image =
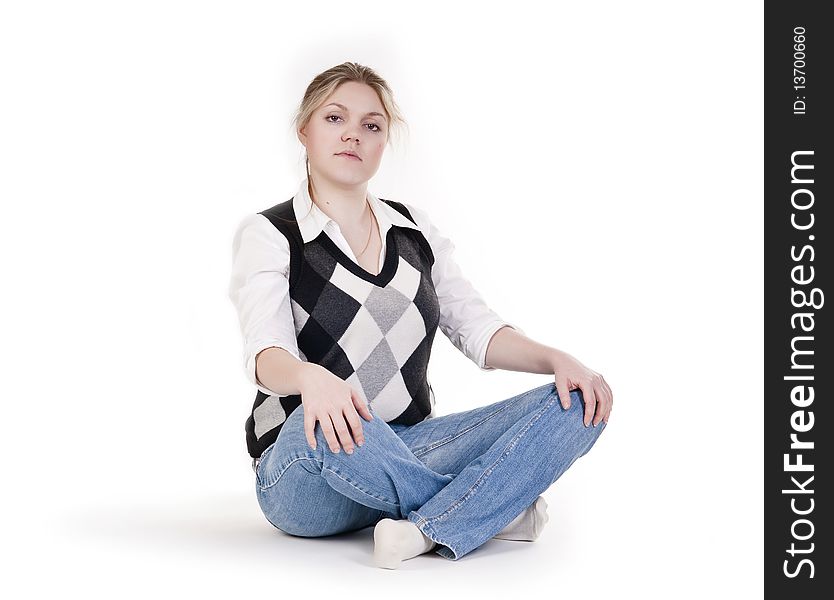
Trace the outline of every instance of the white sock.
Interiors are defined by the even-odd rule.
[[[499,539],[522,541],[533,541],[538,538],[549,518],[546,511],[547,507],[547,503],[543,497],[539,496],[535,502],[519,515],[497,534],[493,537]]]
[[[379,568],[395,569],[399,567],[401,561],[409,559],[432,550],[436,546],[435,542],[423,534],[421,530],[413,523],[407,520],[395,520],[386,518],[378,522],[374,530],[374,562]]]

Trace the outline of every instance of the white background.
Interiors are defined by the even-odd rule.
[[[324,598],[424,598],[431,594],[528,597],[755,598],[762,594],[763,16],[759,2],[539,2],[177,2],[6,3],[0,11],[0,185],[2,189],[2,435],[4,572],[0,593],[6,597],[35,597],[76,590],[88,597],[285,597],[290,591]],[[244,376],[237,316],[227,295],[233,229],[243,217],[291,197],[304,174],[303,149],[291,130],[291,116],[312,76],[347,59],[373,67],[390,83],[411,132],[388,151],[369,188],[375,195],[420,205],[455,242],[460,266],[494,310],[535,339],[566,351],[606,377],[616,398],[610,424],[596,446],[547,491],[551,520],[537,543],[492,540],[457,562],[429,553],[388,572],[372,566],[372,528],[334,539],[295,539],[272,528],[259,511],[243,430],[255,393]],[[441,415],[487,404],[545,383],[549,376],[477,370],[438,330],[430,372]]]

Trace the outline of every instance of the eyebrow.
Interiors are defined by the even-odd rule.
[[[327,104],[326,106],[334,105],[337,106],[346,112],[351,112],[344,105],[334,102]],[[384,120],[386,116],[378,112],[370,112],[365,115],[366,116],[375,116],[382,117]]]

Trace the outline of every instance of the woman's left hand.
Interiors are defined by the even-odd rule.
[[[566,409],[570,408],[570,390],[580,388],[584,400],[585,408],[583,421],[586,428],[593,421],[595,427],[603,420],[607,425],[613,402],[613,394],[608,384],[600,374],[588,368],[572,356],[564,352],[558,350],[552,355],[551,363],[555,377],[555,383],[562,406]]]

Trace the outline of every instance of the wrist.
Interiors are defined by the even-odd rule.
[[[319,365],[317,363],[303,362],[299,368],[297,374],[297,386],[301,394],[303,395],[309,387],[312,382],[320,373],[323,368]]]
[[[562,362],[566,354],[566,353],[562,351],[555,348],[551,348],[547,355],[547,361],[549,366],[554,374],[555,374],[559,366]]]

